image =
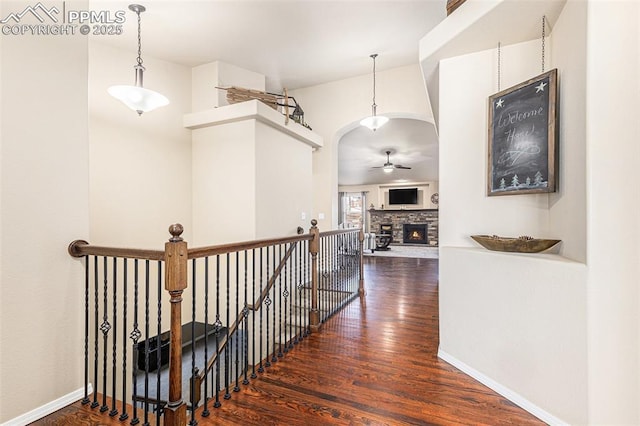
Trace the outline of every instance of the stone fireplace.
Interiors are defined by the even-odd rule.
[[[420,242],[413,241],[405,244],[425,244],[431,246],[438,246],[438,209],[408,209],[404,210],[386,209],[383,210],[369,209],[370,219],[369,232],[382,233],[384,224],[384,230],[388,232],[390,228],[393,243],[398,244],[403,244],[404,239],[404,225],[418,225],[426,227],[426,241]]]
[[[408,244],[428,244],[428,226],[425,222],[425,224],[403,224],[403,243]]]

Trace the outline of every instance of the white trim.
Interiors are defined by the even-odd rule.
[[[452,365],[509,400],[546,423],[550,425],[559,426],[569,425],[569,423],[565,422],[549,413],[531,402],[517,393],[488,377],[461,361],[440,349],[439,348],[438,353],[439,358]]]
[[[83,398],[84,396],[84,387],[81,388],[48,403],[8,421],[4,423],[0,426],[23,426],[40,419]],[[93,392],[91,383],[88,384],[88,395]]]

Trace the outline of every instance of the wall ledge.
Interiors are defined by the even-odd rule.
[[[319,148],[323,146],[323,141],[322,137],[290,119],[289,124],[285,125],[285,119],[284,115],[256,99],[244,102],[183,115],[183,127],[193,130],[208,127],[216,126],[241,121],[254,119],[293,137],[298,140],[314,148]]]
[[[532,403],[522,396],[485,375],[451,355],[439,348],[437,357],[457,368],[466,374],[488,387],[546,423],[552,425],[558,426],[563,425],[569,425],[569,423],[565,422]]]
[[[557,245],[546,252],[540,253],[525,253],[505,252],[488,250],[482,247],[441,246],[441,249],[447,250],[458,251],[474,252],[481,256],[487,256],[494,257],[497,259],[501,258],[508,261],[508,258],[529,259],[534,262],[558,262],[570,265],[582,266],[586,267],[586,264],[560,255],[553,252],[560,245]]]

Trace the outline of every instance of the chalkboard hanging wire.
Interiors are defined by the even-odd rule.
[[[545,71],[545,37],[546,19],[546,15],[543,15],[542,20],[541,45],[542,43],[541,52],[541,57],[542,73],[546,72]]]
[[[498,59],[497,70],[497,75],[498,93],[501,89],[501,42],[498,42],[498,47],[497,52],[498,56],[497,61]]]

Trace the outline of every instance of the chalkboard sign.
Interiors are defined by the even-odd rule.
[[[489,119],[488,196],[556,192],[557,144],[557,68],[525,82],[495,94],[489,97]]]

